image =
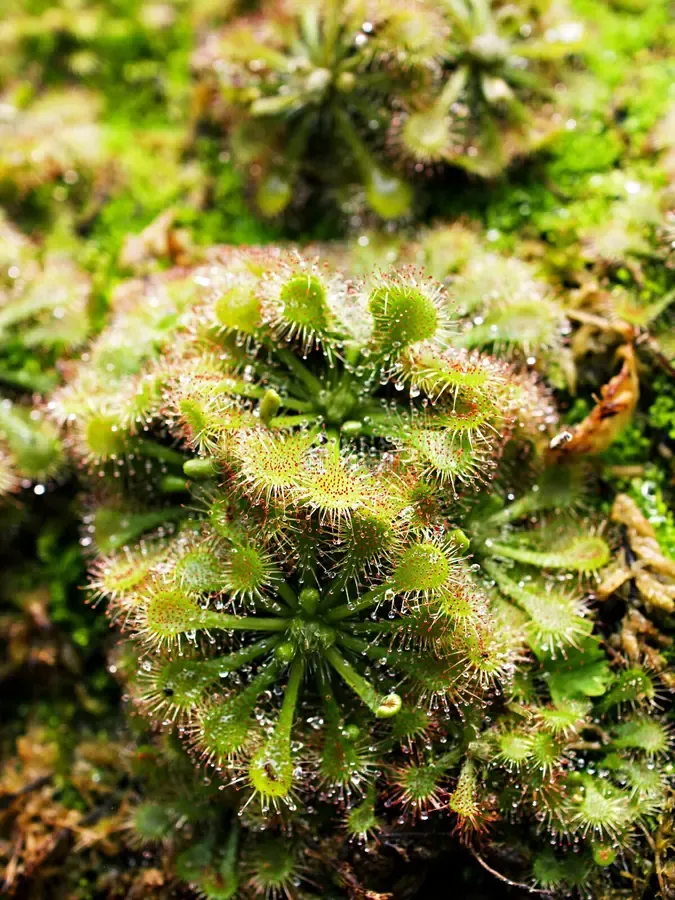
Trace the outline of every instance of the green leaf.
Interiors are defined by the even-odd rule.
[[[605,693],[612,679],[607,659],[596,638],[589,636],[577,647],[568,648],[564,656],[558,653],[554,656],[548,653],[536,653],[543,664],[543,676],[547,681],[552,699],[557,702],[585,697],[599,697]]]

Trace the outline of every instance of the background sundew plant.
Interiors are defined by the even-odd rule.
[[[483,0],[440,3],[338,3],[328,2],[269,4],[253,14],[234,18],[221,30],[208,34],[194,59],[201,80],[204,112],[210,120],[228,122],[233,157],[253,175],[256,206],[265,217],[279,215],[296,196],[300,199],[314,181],[329,180],[336,189],[360,187],[366,207],[385,221],[410,215],[414,197],[412,182],[452,164],[484,177],[496,176],[516,158],[542,147],[563,124],[557,96],[562,92],[566,68],[581,45],[584,24],[563,4],[540,3],[525,8]]]
[[[556,900],[673,900],[675,896],[675,767],[673,718],[675,609],[675,22],[666,0],[381,0],[250,2],[246,0],[9,0],[0,27],[0,590],[0,894],[24,900],[407,900],[446,897],[449,883],[467,900],[547,897]]]

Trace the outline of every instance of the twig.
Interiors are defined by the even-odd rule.
[[[567,749],[583,751],[583,750],[590,751],[599,751],[603,749],[603,744],[599,742],[585,741],[576,741],[578,742],[571,743],[567,745]]]
[[[637,344],[646,344],[649,349],[655,356],[658,364],[671,376],[675,376],[675,368],[672,363],[665,355],[660,348],[657,340],[648,332],[644,332],[638,339]]]
[[[650,848],[654,854],[654,867],[661,894],[664,898],[667,896],[664,883],[659,850],[655,842],[643,824],[639,824],[642,831]]]
[[[0,796],[0,811],[9,808],[16,799],[39,789],[52,781],[53,777],[51,774],[37,779],[25,786],[20,790],[11,794]]]
[[[596,723],[583,724],[582,732],[593,732],[598,735],[603,745],[609,744],[611,741],[610,735]]]
[[[513,881],[490,867],[474,848],[470,847],[471,853],[481,866],[492,875],[509,886],[519,888],[530,893],[548,896],[553,896],[553,892],[548,890],[533,887],[524,883]]]

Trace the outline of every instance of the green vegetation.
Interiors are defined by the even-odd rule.
[[[203,0],[9,0],[0,25],[0,548],[5,564],[0,592],[0,829],[1,891],[28,900],[442,897],[451,877],[467,898],[529,896],[645,900],[675,897],[673,712],[675,608],[675,26],[666,0],[480,0],[250,3]]]

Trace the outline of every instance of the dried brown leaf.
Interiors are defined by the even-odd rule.
[[[551,448],[559,461],[574,456],[600,453],[607,449],[630,421],[634,413],[639,397],[639,382],[634,351],[632,345],[626,344],[619,349],[618,354],[624,360],[620,371],[601,390],[601,397],[589,415],[571,430],[560,435],[551,442]]]

